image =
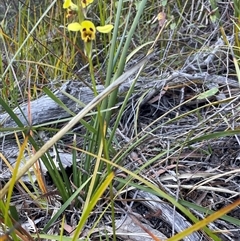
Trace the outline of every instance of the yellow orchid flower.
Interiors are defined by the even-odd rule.
[[[95,26],[92,22],[88,20],[84,20],[81,24],[76,22],[74,23],[70,23],[68,26],[68,30],[71,31],[80,31],[82,40],[86,43],[87,42],[91,42],[89,41],[95,40],[96,36],[96,30],[102,33],[108,33],[113,29],[113,25],[108,25],[95,27]]]
[[[64,9],[70,9],[74,11],[78,11],[78,6],[75,4],[70,0],[65,0],[63,6]]]
[[[70,8],[72,10],[78,11],[76,10],[78,10],[78,6],[75,4],[70,0],[65,0],[63,6],[64,9]],[[93,2],[93,0],[81,0],[81,4],[82,8],[85,8]]]
[[[68,18],[74,14],[74,13],[78,11],[78,6],[75,4],[70,0],[65,0],[63,6],[64,9],[67,9],[67,13],[66,18]]]
[[[82,8],[85,8],[93,2],[93,0],[81,0],[81,4]]]

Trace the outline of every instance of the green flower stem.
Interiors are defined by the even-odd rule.
[[[97,140],[96,140],[99,145],[102,139],[103,144],[103,149],[104,157],[108,159],[109,159],[109,155],[107,147],[107,145],[105,137],[105,130],[103,117],[101,113],[101,104],[100,104],[98,105],[97,106],[97,110],[98,112],[96,120],[96,128],[99,124],[99,134]],[[94,75],[94,71],[91,54],[92,45],[92,41],[85,44],[85,48],[88,58],[90,73],[92,84],[94,95],[97,96],[98,94],[96,86],[95,76]],[[111,167],[109,165],[108,167],[108,173],[112,172],[111,171]],[[103,167],[101,163],[100,165],[100,172]],[[99,180],[98,181],[97,179],[96,184],[97,184]],[[91,47],[90,45],[91,43]],[[99,179],[99,175],[98,178]]]
[[[81,24],[84,20],[84,18],[85,20],[84,15],[82,7],[81,2],[80,0],[78,2],[78,6],[81,6],[79,8],[78,15],[79,23]]]
[[[92,84],[94,94],[95,98],[98,94],[96,86],[95,76],[94,75],[94,70],[92,60],[92,41],[85,43],[85,51],[88,59],[90,71],[90,73]]]

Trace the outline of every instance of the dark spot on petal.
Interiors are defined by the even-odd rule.
[[[83,28],[82,31],[85,32],[86,32],[86,28]]]
[[[89,30],[93,32],[93,28],[89,28],[91,29]]]

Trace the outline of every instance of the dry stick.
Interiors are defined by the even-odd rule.
[[[117,79],[97,96],[88,104],[65,126],[48,141],[43,145],[41,149],[37,151],[35,155],[31,158],[28,161],[24,167],[20,169],[16,177],[16,181],[18,181],[43,154],[52,146],[65,134],[75,125],[91,110],[106,97],[120,85],[125,81],[141,67],[142,67],[153,54],[154,53],[151,53],[141,60],[140,60],[138,64],[137,64],[127,71]],[[11,182],[11,178],[0,192],[0,199],[2,199],[7,192],[10,184]]]

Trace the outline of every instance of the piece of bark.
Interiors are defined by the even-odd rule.
[[[44,95],[38,99],[31,101],[31,113],[32,125],[37,125],[51,121],[56,120],[62,119],[70,116],[70,113],[67,112],[48,96]],[[89,103],[94,97],[93,91],[88,87],[82,87],[80,83],[74,81],[70,81],[65,84],[58,90],[53,93],[60,101],[64,103],[67,108],[74,113],[78,112],[83,108],[73,100],[65,95],[64,92],[65,92],[76,98],[85,104]],[[21,105],[19,109],[18,107],[13,111],[17,116],[24,126],[29,126],[28,119],[28,105],[29,104],[25,103]],[[0,121],[1,125],[5,128],[10,127],[17,127],[16,123],[11,118],[6,112],[0,116]],[[100,92],[105,88],[100,85],[96,88]]]
[[[176,211],[168,204],[162,201],[160,198],[153,194],[142,191],[138,191],[136,196],[134,191],[130,191],[129,194],[133,199],[134,196],[134,198],[142,200],[141,203],[155,213],[158,213],[159,210],[161,210],[161,215],[159,215],[159,218],[174,228],[175,233],[178,233],[191,226],[191,225],[186,219],[186,218]],[[197,232],[195,232],[184,238],[182,239],[185,241],[195,241],[204,240],[202,236],[202,235]]]
[[[71,153],[67,153],[60,150],[58,150],[58,154],[55,153],[57,152],[53,150],[49,150],[48,154],[52,159],[57,167],[59,167],[59,165],[60,161],[64,168],[68,167],[72,165],[72,155]],[[2,151],[2,155],[6,157],[7,157],[8,163],[13,167],[15,166],[16,160],[19,153],[19,150],[17,145],[15,145],[11,144],[8,148],[6,148]],[[12,176],[12,174],[7,166],[2,166],[1,164],[0,169],[0,180],[9,180]],[[31,175],[31,178],[34,183],[36,179],[33,168],[30,168],[28,172],[20,179],[25,182],[30,182],[29,175]],[[29,156],[29,152],[27,150],[24,154],[24,157],[20,164],[20,168],[26,163],[31,156]],[[41,168],[43,172],[43,174],[46,174],[47,170],[41,159],[40,160]],[[80,161],[78,158],[76,162]]]
[[[159,231],[153,228],[149,225],[144,223],[141,223],[141,225],[138,225],[138,223],[134,221],[135,220],[128,216],[126,217],[116,221],[116,225],[117,229],[116,230],[117,236],[123,238],[123,240],[140,241],[144,240],[145,241],[154,241],[154,239],[146,232],[142,229],[146,229],[149,232],[155,236],[160,240],[163,241],[167,239],[167,237]]]
[[[135,87],[135,92],[138,95],[148,90],[148,94],[141,103],[144,104],[161,90],[165,85],[172,86],[178,84],[188,85],[195,80],[204,82],[210,82],[222,85],[228,85],[237,88],[239,83],[235,80],[220,76],[203,73],[195,74],[190,74],[179,72],[174,72],[165,77],[155,76],[146,78],[140,77],[137,81]],[[31,109],[32,125],[37,125],[65,118],[72,116],[47,95],[44,95],[38,99],[31,101]],[[67,81],[60,89],[53,92],[56,97],[71,111],[76,114],[83,108],[72,99],[66,96],[65,92],[84,103],[84,104],[88,104],[94,97],[92,89],[88,87],[83,87],[79,81]],[[23,103],[13,111],[17,116],[24,126],[29,126],[28,119],[28,103]],[[2,128],[12,127],[17,127],[17,125],[6,112],[0,115],[0,124]],[[120,86],[118,92],[119,96],[123,95],[129,90],[134,80],[130,79]],[[100,93],[105,87],[101,85],[98,85],[96,90]]]
[[[154,241],[154,239],[147,233],[149,232],[162,241],[166,240],[167,238],[164,234],[157,230],[153,228],[148,224],[140,222],[135,220],[132,215],[136,215],[137,216],[138,214],[133,213],[130,215],[128,214],[120,219],[116,219],[115,224],[116,226],[115,235],[122,240],[129,241],[143,241],[141,240],[148,241]],[[98,228],[94,229],[92,233],[100,234],[102,236],[106,235],[106,231],[108,235],[108,236],[113,235],[113,231],[112,227],[104,225],[103,227]],[[147,232],[144,231],[147,230]]]

